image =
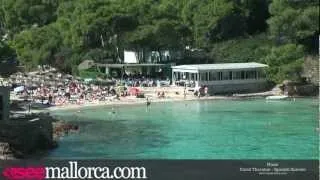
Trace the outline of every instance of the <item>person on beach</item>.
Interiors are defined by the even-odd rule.
[[[208,96],[208,88],[209,87],[205,86],[204,91],[205,96]]]

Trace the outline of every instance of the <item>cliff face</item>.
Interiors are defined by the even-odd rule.
[[[315,86],[319,86],[320,81],[319,80],[319,57],[315,57],[309,56],[305,59],[303,66],[302,78],[303,76],[306,80],[308,82],[315,85]]]
[[[6,121],[0,122],[0,159],[7,159],[11,157],[19,158],[23,158],[36,153],[40,151],[45,151],[54,148],[56,144],[53,139],[53,133],[52,118],[49,116],[45,116],[41,115],[34,119],[30,119],[30,117],[22,118]]]

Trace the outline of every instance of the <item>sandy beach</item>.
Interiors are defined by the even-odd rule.
[[[137,98],[133,99],[129,98],[120,98],[120,100],[109,102],[111,101],[103,102],[87,103],[80,105],[73,104],[61,106],[56,106],[50,107],[43,111],[51,111],[68,110],[72,110],[84,108],[88,107],[105,106],[112,106],[129,105],[144,104],[146,103],[146,99],[142,98],[141,99]],[[213,100],[227,100],[244,99],[244,97],[228,96],[216,96],[200,97],[202,98],[187,96],[185,99],[180,97],[168,98],[152,98],[150,99],[151,103],[169,102],[186,101],[194,101]]]
[[[198,97],[193,95],[194,92],[188,91],[185,99],[183,95],[184,87],[170,87],[144,87],[140,88],[145,94],[146,97],[148,97],[151,103],[168,102],[181,101],[191,101],[214,100],[229,100],[242,99],[255,98],[264,97],[277,94],[280,92],[275,90],[257,93],[241,94],[235,94],[232,96],[219,95]],[[107,101],[87,102],[81,105],[75,104],[69,104],[61,106],[57,106],[49,107],[46,111],[70,110],[84,108],[88,107],[103,106],[114,106],[125,105],[146,104],[146,98],[136,98],[135,96],[128,96],[126,97],[120,97],[120,100]],[[156,96],[157,92],[161,92],[164,91],[166,95],[163,99]]]

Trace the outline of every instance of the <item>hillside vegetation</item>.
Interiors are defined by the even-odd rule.
[[[290,0],[0,0],[0,33],[3,37],[0,46],[0,58],[16,57],[20,63],[28,69],[32,69],[41,64],[50,64],[65,72],[76,73],[76,65],[88,57],[100,62],[106,59],[112,59],[116,62],[122,58],[124,49],[143,50],[153,50],[170,49],[184,51],[186,46],[204,49],[208,55],[204,62],[242,62],[255,61],[267,63],[270,67],[269,71],[271,80],[279,83],[285,79],[300,80],[303,64],[306,56],[316,56],[318,49],[319,19],[319,0],[298,1]]]

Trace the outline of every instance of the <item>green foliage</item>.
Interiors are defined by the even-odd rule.
[[[288,80],[299,81],[302,70],[302,66],[304,61],[304,50],[303,46],[299,45],[291,44],[281,46],[277,47],[273,47],[269,52],[269,53],[266,57],[261,60],[265,62],[265,63],[269,65],[268,72],[269,70],[270,79],[274,81],[275,82],[280,83],[284,80]]]
[[[113,59],[115,63],[121,61],[124,49],[141,50],[154,50],[158,51],[164,49],[184,51],[186,46],[194,48],[202,48],[209,51],[209,59],[205,62],[237,62],[260,61],[270,63],[271,80],[280,81],[290,75],[296,76],[300,70],[300,56],[292,57],[288,53],[298,49],[300,54],[318,51],[319,15],[319,1],[314,0],[302,1],[276,0],[0,0],[0,36],[7,35],[8,40],[0,43],[0,54],[17,54],[18,60],[30,70],[40,64],[50,64],[65,72],[77,74],[82,73],[77,71],[77,65],[85,59],[92,59],[98,62],[102,62],[106,59]],[[181,63],[189,62],[186,57]],[[268,31],[273,42],[266,35]],[[300,49],[302,44],[306,49]],[[277,60],[277,56],[283,57]],[[291,58],[294,61],[286,61]],[[5,46],[8,43],[10,47]],[[276,68],[278,62],[278,71]]]
[[[319,33],[319,2],[317,3],[314,1],[300,1],[302,2],[288,1],[275,0],[271,3],[270,8],[271,18],[267,21],[269,25],[270,32],[272,37],[278,41],[278,43],[296,43],[302,40]]]
[[[90,51],[86,53],[83,57],[83,59],[88,59],[93,60],[98,63],[105,63],[104,60],[109,56],[108,51],[101,49],[91,49]]]
[[[89,68],[91,69],[83,70],[79,71],[79,76],[82,78],[89,78],[96,79],[98,77],[103,77],[106,75],[103,73],[96,70],[98,69],[93,68]]]
[[[41,0],[0,0],[1,7],[1,11],[0,15],[3,22],[3,26],[13,34],[33,26],[40,27],[48,24],[55,21],[56,17],[56,10],[58,6],[58,0],[45,0],[47,1]]]
[[[27,69],[31,69],[35,67],[40,64],[51,64],[55,54],[58,50],[60,46],[61,42],[61,37],[58,30],[54,26],[54,24],[49,26],[39,27],[41,28],[36,27],[26,30],[25,30],[20,33],[16,35],[12,42],[12,46],[16,49],[18,57],[21,63],[27,67]]]
[[[15,56],[14,48],[13,50],[8,44],[3,41],[0,41],[0,59],[5,59],[3,58],[11,57]]]
[[[269,50],[272,46],[273,45],[271,41],[267,39],[265,34],[261,34],[259,35],[253,36],[249,38],[240,38],[232,40],[224,41],[225,42],[216,43],[213,45],[209,55],[212,60],[211,62],[220,63],[246,62],[256,62],[260,60],[262,58],[266,56]]]

